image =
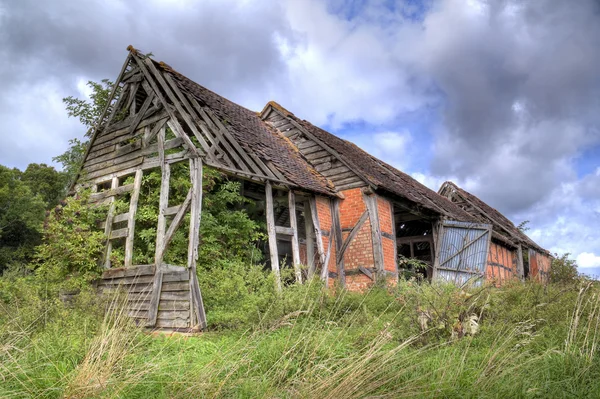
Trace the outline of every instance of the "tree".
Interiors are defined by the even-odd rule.
[[[67,176],[64,172],[59,172],[53,167],[43,164],[31,163],[22,174],[21,179],[31,190],[36,195],[40,195],[45,202],[47,210],[57,205],[66,195]]]
[[[0,273],[11,265],[23,265],[30,260],[35,246],[41,242],[41,229],[44,218],[45,202],[41,195],[34,193],[31,189],[22,179],[22,173],[17,169],[11,169],[0,165]]]

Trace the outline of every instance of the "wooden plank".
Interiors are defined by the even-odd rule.
[[[179,310],[159,310],[158,315],[157,315],[160,320],[176,320],[178,319],[183,321],[187,321],[188,324],[189,322],[189,310],[177,311]],[[187,328],[190,325],[186,325]]]
[[[113,144],[109,144],[109,145],[103,148],[96,150],[95,150],[88,155],[88,161],[100,156],[111,153],[111,152],[115,151],[115,147],[117,147]]]
[[[165,128],[163,127],[158,134],[158,160],[161,167],[161,186],[159,200],[159,213],[157,223],[157,233],[155,251],[155,265],[161,265],[164,255],[165,246],[164,244],[166,228],[166,219],[165,212],[168,206],[170,181],[170,165],[165,162],[164,146],[165,136]]]
[[[358,268],[359,271],[364,274],[372,280],[374,280],[374,276],[372,271],[361,265]]]
[[[168,118],[165,118],[165,119],[158,121],[146,136],[146,134],[144,134],[143,141],[143,145],[148,145],[154,138],[164,126],[167,122]],[[182,144],[183,143],[183,139],[179,138],[176,138],[182,140]]]
[[[126,237],[129,233],[129,229],[127,228],[120,228],[122,229],[112,230],[111,232],[109,238],[110,236],[110,240]]]
[[[343,243],[339,252],[337,256],[337,260],[338,262],[343,259],[345,252],[353,240],[364,224],[368,216],[368,212],[369,211],[365,210],[359,219],[354,227],[353,227]]]
[[[101,285],[107,286],[112,285],[145,284],[150,283],[154,281],[154,275],[142,275],[138,276],[131,276],[118,278],[104,279],[101,281]],[[187,270],[180,272],[165,272],[161,269],[163,274],[162,278],[163,282],[187,282],[189,278]]]
[[[291,189],[288,193],[288,200],[290,220],[290,224],[292,231],[292,257],[296,280],[297,283],[302,284],[302,276],[298,235],[295,194]]]
[[[322,172],[331,169],[332,165],[331,162],[329,162],[317,163],[313,162],[314,167],[318,172]]]
[[[267,182],[265,187],[266,199],[266,217],[268,237],[269,250],[272,270],[275,278],[275,282],[276,290],[280,292],[282,289],[279,266],[278,253],[276,239],[276,233],[274,215],[273,200],[272,187],[270,182]]]
[[[175,311],[189,311],[190,305],[189,300],[166,300],[162,299],[163,296],[161,295],[161,299],[159,303],[159,318],[161,311],[166,311],[170,310]]]
[[[342,185],[336,185],[336,188],[340,191],[348,190],[350,189],[362,187],[366,187],[367,185],[366,183],[358,178],[357,180],[351,183],[346,184]]]
[[[378,276],[383,276],[384,266],[384,262],[382,242],[382,238],[378,214],[378,210],[377,195],[375,194],[369,195],[363,194],[363,199],[366,205],[370,221],[373,250],[374,266],[377,271]]]
[[[190,285],[189,282],[165,282],[162,288],[162,292],[178,292],[182,291],[189,292]]]
[[[189,301],[189,295],[187,291],[171,292],[167,292],[163,290],[161,293],[160,299],[161,301],[165,300],[172,301],[170,300],[177,301]]]
[[[172,206],[167,208],[165,211],[165,215],[168,216],[172,215],[177,214],[182,207],[182,205],[175,205],[177,206]]]
[[[311,154],[316,153],[323,151],[323,147],[321,145],[317,144],[314,145],[314,146],[301,150],[301,153],[306,156]]]
[[[198,257],[199,237],[201,217],[203,168],[202,161],[199,157],[195,159],[190,159],[190,178],[192,186],[191,188],[192,194],[190,208],[190,224],[188,254],[189,283],[190,297],[190,327],[198,326],[203,330],[206,326],[206,316],[201,293],[196,273],[196,265]]]
[[[134,190],[135,187],[134,184],[130,184],[122,186],[116,188],[100,192],[95,193],[90,195],[89,200],[91,202],[95,202],[105,198],[112,197],[126,193]]]
[[[296,147],[300,150],[305,150],[315,146],[320,148],[319,144],[311,140],[304,140],[306,141],[302,141],[296,144]]]
[[[317,251],[319,256],[319,260],[321,264],[322,270],[327,269],[327,265],[325,262],[325,254],[320,225],[318,217],[318,213],[316,203],[316,198],[313,196],[309,197],[310,214],[312,222],[312,226],[314,231],[317,247]],[[326,279],[326,275],[322,273],[321,277]]]
[[[335,175],[347,172],[350,170],[348,167],[344,166],[340,166],[322,172],[323,175],[327,177],[335,176]]]
[[[322,151],[315,152],[308,154],[303,154],[307,160],[311,161],[315,159],[318,159],[331,155],[325,150],[320,150]]]
[[[142,182],[142,178],[143,174],[142,170],[137,170],[134,181],[134,188],[131,196],[127,222],[128,228],[128,233],[125,244],[125,254],[124,263],[125,267],[129,267],[132,265],[133,255],[133,250],[135,226],[135,221]]]
[[[294,232],[293,228],[289,227],[279,226],[275,226],[275,230],[276,234],[279,234],[289,236],[293,236],[294,234]]]
[[[332,226],[333,234],[336,247],[336,251],[338,280],[342,288],[345,288],[345,282],[344,261],[343,257],[338,256],[340,255],[342,244],[342,233],[340,221],[339,206],[339,198],[333,198],[331,204]],[[331,236],[330,239],[331,242]]]
[[[158,319],[155,325],[156,328],[174,329],[181,328],[187,328],[189,327],[189,323],[187,320],[179,319],[174,320]]]
[[[309,200],[303,203],[304,216],[305,228],[306,246],[306,250],[308,267],[308,279],[310,280],[314,276],[316,263],[314,257],[315,259],[315,235]]]
[[[114,196],[109,199],[110,204],[106,219],[105,224],[104,234],[107,239],[106,247],[105,247],[103,263],[105,269],[109,269],[111,265],[110,257],[112,250],[112,244],[109,238],[110,238],[112,230],[113,221],[115,209],[115,198]],[[113,177],[111,180],[111,189],[113,190],[117,188],[119,183],[119,179]]]
[[[137,166],[142,164],[144,160],[144,156],[141,156],[126,162],[92,172],[87,172],[86,177],[89,179],[93,179],[97,177],[109,175],[109,174],[130,168]]]
[[[155,325],[158,311],[158,307],[160,300],[161,291],[163,274],[162,269],[158,268],[155,273],[154,278],[153,276],[152,290],[148,312],[148,317],[146,326],[151,327]]]
[[[523,255],[522,246],[520,243],[517,248],[517,274],[519,278],[519,279],[523,280],[524,278],[524,268]]]
[[[397,250],[398,246],[396,240],[397,239],[396,226],[394,208],[392,201],[388,201],[390,210],[392,230],[392,239],[394,242],[394,267],[396,274],[398,271],[398,257]],[[432,261],[434,259],[433,246],[433,239],[430,245],[431,257]]]
[[[149,275],[153,275],[155,269],[154,265],[141,265],[128,268],[121,268],[109,269],[102,272],[101,278],[106,279],[126,277],[135,276]]]

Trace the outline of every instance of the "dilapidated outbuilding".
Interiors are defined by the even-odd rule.
[[[405,260],[418,260],[423,278],[443,279],[462,284],[472,280],[476,285],[488,277],[496,278],[496,269],[511,269],[510,260],[494,261],[505,247],[511,254],[526,248],[537,254],[529,260],[529,274],[544,273],[534,259],[544,251],[526,238],[502,230],[509,225],[497,216],[486,218],[470,209],[457,195],[464,192],[449,183],[438,194],[402,172],[370,155],[356,146],[302,120],[275,102],[269,102],[261,112],[253,112],[226,99],[188,79],[166,64],[145,56],[130,46],[128,55],[117,79],[107,107],[92,137],[77,184],[93,188],[92,201],[110,205],[103,227],[108,239],[103,265],[106,269],[100,285],[103,289],[126,288],[132,299],[131,315],[141,320],[149,327],[168,329],[203,329],[206,320],[196,268],[201,220],[203,167],[213,168],[242,181],[243,194],[261,203],[267,223],[269,264],[281,288],[280,267],[288,265],[293,268],[297,284],[318,275],[327,285],[337,284],[351,290],[362,290],[378,279],[396,280]],[[160,198],[154,261],[150,264],[138,265],[133,262],[136,216],[143,175],[153,170],[161,171]],[[165,255],[175,233],[190,214],[187,263],[178,265],[165,264]],[[169,200],[171,168],[182,161],[189,165],[191,188],[181,204]],[[111,261],[111,252],[117,244],[124,248],[124,267],[115,268]],[[127,212],[118,212],[114,205],[116,198],[125,198],[128,204]],[[509,276],[523,277],[517,264]]]

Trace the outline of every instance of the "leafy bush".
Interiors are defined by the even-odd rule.
[[[560,256],[556,253],[555,256],[552,260],[550,270],[550,281],[554,283],[563,284],[568,284],[576,282],[578,279],[579,274],[577,270],[577,265],[575,260],[569,259],[569,254],[567,253]]]

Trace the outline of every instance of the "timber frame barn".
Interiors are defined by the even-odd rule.
[[[129,314],[150,328],[193,331],[205,328],[206,318],[196,268],[200,238],[203,167],[210,167],[241,181],[243,194],[260,202],[264,210],[268,236],[268,263],[275,275],[277,288],[281,290],[280,266],[292,267],[297,284],[317,276],[326,284],[354,290],[363,290],[378,279],[397,281],[400,259],[418,259],[425,268],[422,272],[427,279],[443,279],[462,284],[472,281],[477,284],[486,279],[525,278],[522,250],[528,248],[529,259],[540,259],[527,269],[530,277],[547,273],[548,253],[494,213],[491,217],[488,206],[449,182],[437,194],[402,172],[368,154],[356,146],[298,118],[275,102],[269,102],[261,112],[253,112],[230,101],[193,82],[164,63],[155,61],[129,46],[129,53],[117,78],[107,106],[94,130],[76,186],[92,188],[91,202],[108,204],[109,210],[103,226],[107,241],[103,263],[105,270],[99,284],[102,290],[125,289],[131,298]],[[161,180],[154,260],[153,264],[133,265],[136,215],[144,174],[151,170],[160,170]],[[165,254],[175,234],[189,213],[187,265],[171,265],[164,262]],[[169,199],[171,168],[182,161],[189,164],[191,188],[182,203],[171,203]],[[124,267],[111,266],[111,252],[115,244],[124,247]],[[118,213],[114,204],[117,198],[127,198],[128,212]]]

